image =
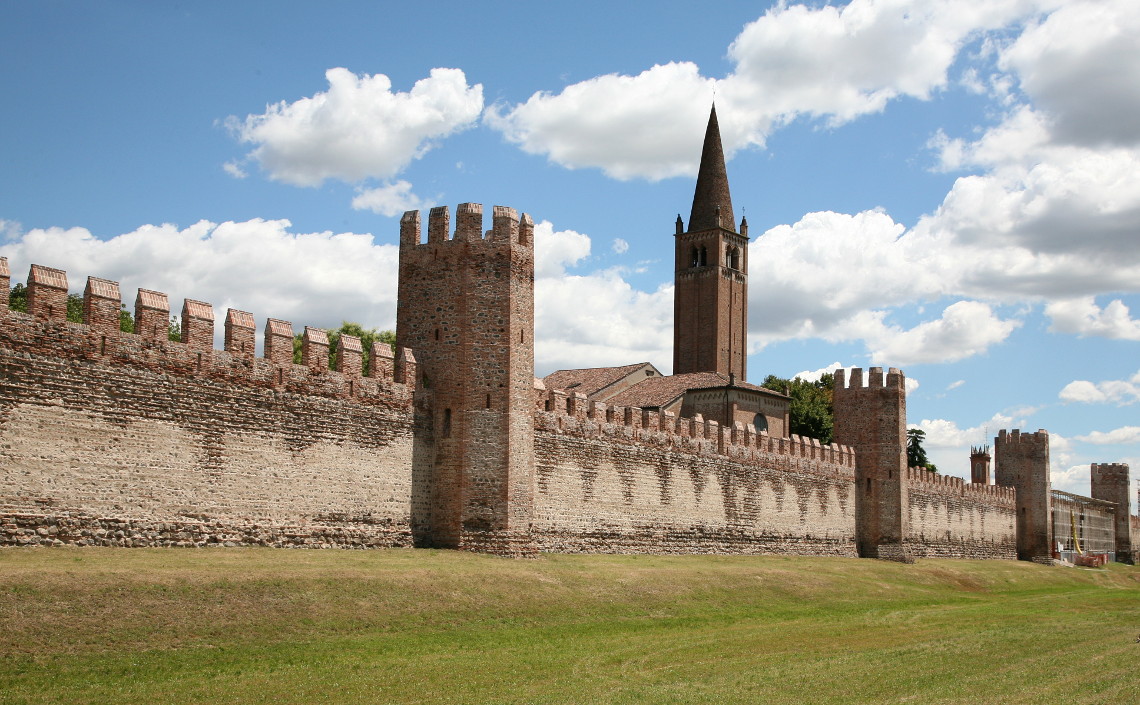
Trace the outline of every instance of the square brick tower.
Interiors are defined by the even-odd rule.
[[[401,221],[397,332],[397,346],[413,348],[422,373],[421,385],[430,402],[431,461],[427,541],[430,545],[514,555],[533,552],[529,529],[533,511],[534,455],[533,407],[534,347],[533,281],[534,277],[533,220],[509,208],[495,206],[492,230],[482,233],[483,207],[468,202],[457,207],[455,236],[450,236],[450,214],[447,207],[433,208],[429,214],[427,243],[421,243],[420,212],[408,211]]]
[[[995,463],[995,483],[1000,486],[1014,487],[1016,491],[1016,506],[1017,550],[1019,559],[1051,564],[1053,551],[1051,486],[1049,474],[1049,440],[1047,431],[1041,429],[1035,433],[1022,433],[1016,429],[1009,432],[1001,430],[994,443]]]
[[[742,220],[739,234],[736,229],[717,118],[714,105],[707,127],[688,229],[683,231],[684,224],[678,214],[675,235],[674,374],[697,372],[717,372],[744,381],[746,377],[747,295],[747,222]]]
[[[855,448],[856,457],[856,539],[859,556],[913,562],[904,545],[909,531],[907,516],[908,501],[906,435],[905,376],[899,369],[890,368],[885,380],[881,367],[871,367],[865,387],[862,368],[853,368],[847,381],[845,371],[840,369],[835,372],[833,396],[835,442]]]
[[[1114,520],[1116,561],[1132,563],[1134,548],[1132,544],[1130,513],[1130,466],[1126,463],[1093,463],[1091,467],[1091,498],[1113,502],[1117,505]]]

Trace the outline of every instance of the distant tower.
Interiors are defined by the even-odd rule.
[[[988,444],[978,447],[971,447],[970,463],[971,469],[971,482],[975,484],[982,484],[986,485],[990,484],[990,469],[991,457]]]
[[[1093,463],[1091,467],[1091,498],[1113,502],[1117,505],[1114,519],[1116,560],[1122,562],[1131,562],[1133,549],[1131,538],[1130,508],[1129,503],[1130,469],[1128,463]]]
[[[679,215],[676,222],[675,257],[674,374],[709,371],[735,375],[736,380],[746,379],[747,291],[747,222],[742,220],[739,233],[736,229],[718,123],[714,105],[708,123],[687,232]]]
[[[529,533],[533,509],[534,439],[533,415],[534,349],[533,289],[534,277],[533,220],[509,208],[495,206],[492,230],[482,233],[483,211],[481,204],[459,204],[453,238],[448,207],[433,208],[429,215],[427,243],[421,243],[420,212],[411,210],[402,216],[397,313],[397,346],[413,348],[422,376],[423,394],[429,396],[431,417],[424,422],[430,443],[428,509],[418,508],[419,544],[506,554],[534,552]]]
[[[1016,488],[1016,518],[1018,559],[1051,562],[1053,550],[1052,521],[1052,499],[1049,472],[1049,437],[1046,431],[1040,430],[1035,433],[1023,433],[1016,429],[1009,432],[1001,430],[994,442],[995,464],[995,480],[997,485]]]
[[[835,442],[854,448],[856,460],[856,483],[855,494],[857,550],[860,556],[912,562],[905,545],[909,532],[906,437],[905,377],[899,369],[889,368],[885,380],[882,367],[871,367],[864,387],[863,369],[851,368],[849,380],[843,368],[835,372],[833,395]]]

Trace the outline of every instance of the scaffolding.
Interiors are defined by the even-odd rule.
[[[1115,561],[1115,503],[1081,496],[1058,490],[1052,490],[1052,518],[1055,549],[1061,559],[1075,563],[1082,557],[1093,555],[1104,555],[1107,561]]]

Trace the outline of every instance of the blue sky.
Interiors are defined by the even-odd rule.
[[[969,445],[988,442],[1002,427],[1051,431],[1054,487],[1088,493],[1088,462],[1140,462],[1140,19],[1133,0],[858,1],[843,5],[726,2],[426,3],[5,3],[0,6],[0,179],[0,250],[21,282],[31,262],[65,268],[77,292],[88,274],[120,280],[129,302],[139,286],[290,321],[296,325],[394,327],[397,220],[405,209],[472,202],[516,207],[539,222],[536,285],[538,375],[554,369],[650,361],[666,372],[671,360],[673,220],[689,211],[704,124],[715,96],[735,207],[750,225],[750,376],[812,374],[837,366],[900,366],[909,378],[908,422],[927,431],[930,455],[944,472],[965,476]]]

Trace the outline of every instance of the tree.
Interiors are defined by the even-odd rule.
[[[832,391],[834,387],[834,376],[827,372],[818,381],[812,382],[798,378],[790,380],[772,375],[766,377],[762,386],[782,393],[786,392],[791,398],[789,409],[790,425],[788,433],[817,439],[825,445],[833,441],[834,421],[832,399]]]
[[[366,369],[370,369],[370,359],[372,344],[376,342],[387,343],[395,352],[395,332],[390,330],[379,331],[375,328],[369,329],[364,329],[361,324],[342,320],[342,325],[337,329],[328,331],[329,349],[329,369],[335,369],[336,352],[341,333],[360,338],[363,352],[363,362]],[[293,343],[294,355],[294,362],[300,365],[303,334],[296,334]]]
[[[938,472],[936,465],[930,462],[923,447],[923,443],[925,439],[925,432],[920,429],[914,428],[907,430],[907,461],[908,467],[915,467],[924,468],[931,472]]]

